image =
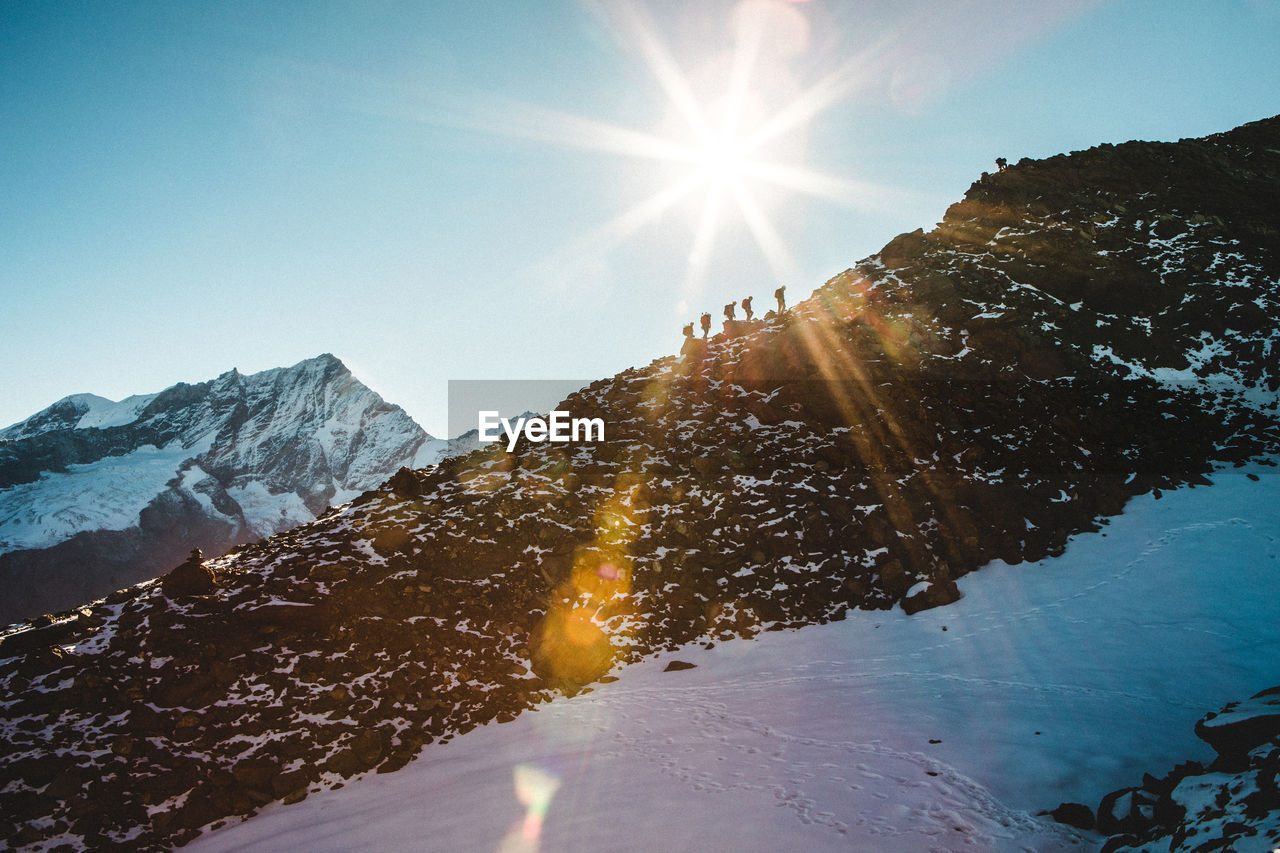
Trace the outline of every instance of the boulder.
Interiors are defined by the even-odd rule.
[[[1229,704],[1219,711],[1210,713],[1196,723],[1195,733],[1218,753],[1220,761],[1226,764],[1241,764],[1246,760],[1248,753],[1258,746],[1280,737],[1280,687],[1273,687],[1256,694],[1248,700]]]
[[[903,599],[900,606],[906,613],[911,614],[936,607],[952,603],[959,600],[962,596],[955,582],[949,579],[934,579],[929,581],[922,582],[913,587]]]
[[[187,560],[161,578],[161,588],[167,597],[176,598],[211,594],[216,591],[217,585],[213,572],[204,565],[199,550],[195,549]]]
[[[402,467],[386,482],[385,487],[397,495],[406,498],[413,498],[422,495],[422,485],[413,471],[407,467]]]
[[[899,559],[893,558],[879,568],[879,572],[881,585],[885,592],[895,598],[908,592],[913,586],[913,579],[906,570]]]
[[[1087,805],[1071,802],[1063,802],[1049,814],[1056,822],[1087,831],[1093,830],[1095,825],[1095,818],[1092,810]]]
[[[326,770],[336,773],[344,778],[348,778],[368,769],[360,760],[352,749],[348,748],[340,750],[329,757],[324,764]]]
[[[921,257],[929,245],[922,228],[915,231],[898,235],[881,250],[881,259],[887,268],[895,268],[904,266],[911,260]]]
[[[691,360],[701,358],[705,352],[707,344],[704,339],[693,337],[685,338],[679,354]]]
[[[384,755],[384,744],[380,733],[374,729],[365,729],[356,736],[351,743],[351,749],[356,757],[365,768],[373,767]]]
[[[267,757],[243,759],[231,768],[231,774],[236,782],[248,788],[265,789],[270,789],[275,778],[279,772],[279,763],[274,759]]]
[[[1096,828],[1099,833],[1105,835],[1113,835],[1123,833],[1141,836],[1153,827],[1155,805],[1158,798],[1151,792],[1139,787],[1132,787],[1116,790],[1106,795],[1099,805],[1096,818]]]

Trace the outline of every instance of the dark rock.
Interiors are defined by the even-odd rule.
[[[1245,761],[1248,753],[1256,747],[1280,737],[1280,686],[1262,691],[1244,702],[1230,703],[1220,711],[1209,713],[1196,724],[1195,733],[1218,753],[1221,762],[1230,766],[1239,766]]]
[[[707,345],[706,341],[700,338],[694,337],[685,339],[680,351],[681,356],[690,361],[700,359],[705,353],[707,349]]]
[[[912,232],[900,234],[888,243],[880,252],[881,259],[886,267],[893,268],[900,267],[913,260],[922,256],[929,245],[922,228]]]
[[[1138,837],[1127,834],[1120,834],[1107,839],[1099,853],[1114,853],[1120,849],[1133,846],[1142,843]]]
[[[384,745],[382,737],[377,730],[368,729],[359,733],[351,744],[351,750],[364,767],[368,768],[377,764],[384,754]]]
[[[338,751],[326,761],[326,769],[336,773],[345,778],[353,776],[369,768],[363,764],[352,749],[348,748]]]
[[[251,758],[240,761],[232,767],[231,773],[236,782],[248,788],[266,789],[271,787],[273,780],[279,771],[279,764],[276,760],[269,758]]]
[[[1154,825],[1154,809],[1157,798],[1154,794],[1141,788],[1134,787],[1121,789],[1107,794],[1102,800],[1097,810],[1096,819],[1096,827],[1098,832],[1104,835],[1113,835],[1119,833],[1142,835],[1149,831]]]
[[[198,549],[189,559],[172,570],[161,579],[161,587],[165,594],[174,599],[192,596],[207,595],[216,591],[217,585],[213,572],[205,566],[199,556]]]
[[[908,574],[901,561],[893,558],[879,569],[880,581],[883,588],[892,598],[896,599],[904,594],[916,581]]]
[[[386,487],[394,493],[402,497],[409,498],[419,497],[422,493],[422,485],[413,470],[402,466],[386,483]]]
[[[664,668],[663,672],[681,671],[696,668],[696,664],[679,660],[670,660]]]
[[[1093,812],[1087,805],[1071,802],[1064,802],[1049,813],[1056,822],[1087,831],[1093,830],[1095,826],[1095,818]]]
[[[373,536],[373,547],[380,554],[388,556],[398,551],[406,549],[412,543],[408,531],[400,527],[386,527],[376,531]]]
[[[901,608],[908,614],[912,614],[925,610],[952,603],[958,600],[962,597],[955,581],[947,579],[932,580],[928,587],[915,594],[901,600]]]

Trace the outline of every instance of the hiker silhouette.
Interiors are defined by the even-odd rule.
[[[741,305],[746,315],[746,319],[750,322],[753,318],[753,314],[752,301],[753,297],[749,296],[741,300]]]
[[[736,302],[730,302],[724,306],[724,315],[727,320],[735,320],[735,312]]]
[[[711,326],[711,317],[710,313],[703,313],[700,318],[700,324],[704,338],[708,336]]]
[[[998,157],[995,161],[999,172],[1004,172],[1007,168],[1007,162],[1006,158],[1002,157]]]
[[[785,311],[785,294],[786,286],[784,284],[775,290],[774,295],[777,302],[779,315]]]

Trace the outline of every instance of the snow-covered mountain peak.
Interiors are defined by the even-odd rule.
[[[134,395],[117,402],[91,393],[79,393],[62,398],[43,410],[20,422],[0,430],[0,440],[13,440],[30,437],[55,430],[97,428],[122,425],[133,422],[148,404],[154,399],[155,395]]]
[[[92,394],[71,395],[0,434],[0,582],[8,594],[0,594],[0,619],[69,606],[171,567],[195,544],[214,555],[237,543],[290,528],[381,483],[402,465],[429,465],[448,451],[448,443],[431,438],[400,408],[388,403],[353,376],[339,359],[328,353],[292,365],[245,375],[234,369],[202,384],[179,383],[156,394],[132,396],[117,402]]]

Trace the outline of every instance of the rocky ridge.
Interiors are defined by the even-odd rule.
[[[1098,808],[1097,830],[1108,837],[1103,853],[1135,853],[1140,850],[1200,853],[1223,850],[1274,850],[1280,843],[1280,687],[1274,687],[1207,715],[1196,725],[1196,733],[1219,754],[1207,768],[1198,762],[1181,763],[1161,779],[1145,774],[1141,785],[1117,790],[1104,797]]]
[[[192,560],[170,578],[121,591],[90,607],[33,623],[0,639],[1,729],[0,839],[33,849],[168,846],[279,798],[291,802],[357,773],[395,771],[429,742],[512,716],[555,692],[588,689],[616,664],[687,644],[844,618],[851,609],[934,607],[956,599],[955,578],[997,558],[1013,563],[1059,553],[1073,533],[1098,528],[1134,494],[1199,482],[1211,468],[1280,449],[1273,349],[1280,309],[1280,213],[1270,204],[1280,186],[1280,120],[1271,119],[1206,139],[1116,146],[1018,165],[977,182],[934,231],[901,236],[791,310],[586,387],[558,408],[606,420],[607,441],[570,447],[522,442],[511,454],[493,446],[422,470],[401,470],[381,488],[300,527],[212,560]],[[1247,328],[1237,318],[1248,302],[1268,319]]]

